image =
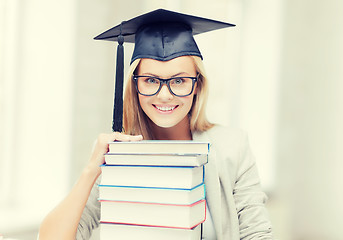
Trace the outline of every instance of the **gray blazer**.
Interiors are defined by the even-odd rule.
[[[265,194],[261,191],[260,181],[255,161],[251,152],[246,134],[238,129],[232,129],[216,126],[206,132],[193,134],[193,140],[210,141],[211,147],[208,162],[205,166],[205,174],[206,196],[207,202],[212,218],[216,232],[217,240],[260,239],[272,239],[271,225],[264,204],[267,198]]]
[[[267,198],[265,194],[261,191],[260,182],[256,165],[250,149],[246,134],[239,130],[216,126],[205,132],[197,132],[193,133],[193,140],[198,141],[207,141],[211,143],[211,148],[207,164],[205,166],[206,197],[209,210],[211,214],[217,238],[217,240],[223,240],[272,239],[271,225],[264,204]],[[89,239],[93,229],[99,226],[100,212],[100,205],[97,199],[99,194],[97,185],[98,180],[93,188],[80,221],[77,233],[77,239]]]

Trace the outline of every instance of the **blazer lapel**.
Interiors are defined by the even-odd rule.
[[[214,149],[210,149],[208,157],[208,162],[205,166],[205,175],[206,197],[207,203],[212,219],[215,229],[216,235],[218,240],[222,240],[222,235],[221,212],[221,201],[220,203],[221,196],[220,185],[217,167],[216,160],[216,155]],[[198,141],[205,141],[210,142],[210,138],[206,132],[201,133],[193,133],[193,140]]]

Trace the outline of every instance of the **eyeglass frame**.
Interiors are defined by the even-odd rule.
[[[133,74],[132,79],[135,83],[136,89],[138,93],[144,96],[152,96],[156,95],[161,91],[162,87],[164,84],[167,85],[169,92],[173,95],[179,97],[184,97],[188,96],[192,94],[194,90],[194,86],[197,81],[198,81],[199,75],[199,74],[195,77],[174,77],[165,79],[153,76],[139,75],[134,75]],[[160,81],[160,85],[156,93],[152,94],[144,94],[139,91],[138,86],[138,77],[148,77],[156,79]],[[182,78],[187,78],[192,80],[192,88],[189,94],[183,95],[178,95],[174,93],[171,89],[170,85],[170,81],[175,79],[179,79]]]

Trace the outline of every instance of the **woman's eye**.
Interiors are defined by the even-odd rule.
[[[185,81],[181,78],[176,78],[178,79],[173,79],[172,84],[181,84]]]
[[[158,83],[158,80],[154,78],[150,78],[146,79],[146,82],[150,84],[154,84]]]

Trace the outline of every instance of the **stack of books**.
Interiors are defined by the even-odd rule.
[[[99,186],[99,200],[101,204],[100,235],[101,240],[114,239],[134,239],[197,240],[201,239],[201,224],[206,220],[206,209],[204,175],[204,166],[207,162],[209,149],[209,143],[205,142],[185,141],[165,141],[148,140],[136,142],[110,142],[109,151],[105,156],[106,164],[102,165],[102,174]]]

